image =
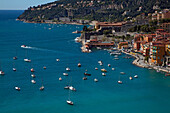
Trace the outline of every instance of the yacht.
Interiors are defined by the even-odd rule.
[[[0,71],[0,75],[4,75],[5,73],[2,71]]]
[[[60,81],[63,79],[60,77],[59,80]]]
[[[13,68],[13,71],[16,71],[16,68]]]
[[[70,86],[69,89],[73,91],[77,91],[76,90],[73,86]]]
[[[81,67],[81,65],[82,64],[78,63],[78,67]]]
[[[98,82],[98,79],[95,78],[94,81],[97,82]]]
[[[15,90],[20,91],[20,88],[16,86],[15,89]]]
[[[32,67],[31,70],[31,72],[34,72],[35,71]]]
[[[35,74],[31,74],[31,77],[34,78],[36,77]]]
[[[130,76],[129,79],[132,80],[134,79]]]
[[[68,73],[63,73],[64,76],[68,76]]]
[[[66,71],[70,71],[70,67],[69,69],[67,66]]]
[[[26,62],[31,62],[31,60],[26,58],[23,60]]]
[[[31,83],[35,84],[37,82],[35,80],[31,80]]]
[[[103,76],[106,76],[106,73],[102,73]]]
[[[83,80],[87,80],[87,77],[83,77]]]
[[[108,67],[112,66],[110,65],[112,64],[108,64]]]
[[[71,105],[75,104],[70,100],[65,101],[67,102],[67,104]]]
[[[121,84],[122,84],[122,81],[119,80],[118,83]]]
[[[26,48],[26,45],[21,45],[21,48]]]
[[[138,78],[138,75],[135,75],[134,78]]]
[[[60,59],[56,59],[57,62],[61,60]]]
[[[107,70],[103,68],[103,69],[100,70],[103,72],[107,72]]]

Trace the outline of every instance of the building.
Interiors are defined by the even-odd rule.
[[[162,30],[163,28],[164,30],[165,31],[169,33],[170,33],[170,22],[168,23],[164,23],[160,26]]]
[[[151,63],[157,65],[161,66],[162,65],[164,61],[165,51],[165,45],[161,42],[153,42],[152,45],[152,53],[150,57],[151,57]]]
[[[118,49],[123,49],[128,48],[128,42],[119,42],[118,47]]]

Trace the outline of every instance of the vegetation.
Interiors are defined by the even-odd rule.
[[[150,13],[154,12],[153,6],[158,5],[161,9],[166,8],[170,8],[170,4],[169,0],[160,0],[157,2],[158,0],[93,0],[93,2],[90,1],[92,0],[60,0],[58,1],[57,1],[42,5],[31,7],[24,11],[24,13],[17,18],[20,19],[24,19],[28,21],[33,21],[38,22],[46,20],[55,20],[56,18],[63,17],[69,17],[72,19],[85,19],[89,20],[108,21],[118,21],[127,20],[128,17],[135,17],[140,14],[143,13]],[[142,7],[140,11],[139,7]]]

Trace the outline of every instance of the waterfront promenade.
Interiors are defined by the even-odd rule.
[[[150,65],[150,64],[145,62],[144,58],[145,57],[137,53],[131,53],[133,52],[129,53],[128,53],[124,51],[121,51],[124,53],[131,56],[135,57],[135,60],[131,63],[139,67],[144,68],[154,69],[157,70],[169,73],[170,71],[170,69],[169,69],[165,67],[160,66]]]

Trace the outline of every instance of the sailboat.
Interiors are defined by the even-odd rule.
[[[2,70],[1,67],[1,63],[0,66],[0,75],[4,75],[5,74]]]
[[[120,79],[120,74],[119,77],[118,83],[121,84],[122,84],[122,81]]]
[[[17,50],[16,52],[16,56],[13,57],[13,60],[17,60]]]
[[[44,90],[43,81],[42,79],[42,86],[38,89],[40,89],[40,91]]]
[[[31,62],[31,60],[27,58],[27,51],[26,49],[25,57],[24,61],[27,62]]]
[[[70,99],[70,89],[69,92],[68,100],[66,100],[67,104],[71,105],[75,105],[74,104]]]

